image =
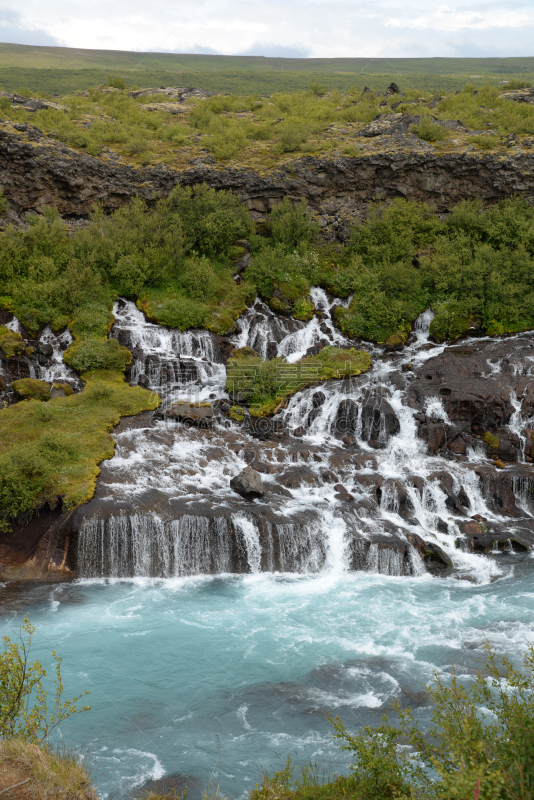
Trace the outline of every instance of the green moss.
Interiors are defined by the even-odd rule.
[[[293,317],[298,320],[304,321],[308,321],[312,319],[315,311],[315,307],[311,299],[305,298],[298,298],[293,305]]]
[[[241,422],[244,418],[244,412],[243,408],[238,405],[233,405],[230,410],[229,413],[230,418],[237,422]]]
[[[227,362],[227,391],[234,396],[239,393],[248,395],[250,406],[250,413],[254,416],[269,416],[275,413],[279,406],[287,398],[311,384],[331,379],[355,376],[369,369],[372,363],[369,354],[352,348],[348,350],[332,347],[324,347],[317,356],[308,356],[293,364],[288,364],[282,357],[264,361],[258,356],[232,357]]]
[[[182,330],[194,327],[204,327],[218,334],[227,335],[235,330],[237,318],[243,313],[247,305],[255,299],[255,287],[245,280],[239,285],[233,280],[230,268],[213,265],[215,280],[211,295],[204,298],[191,298],[182,290],[171,287],[164,289],[145,289],[137,302],[138,308],[144,312],[148,318],[162,324]]]
[[[482,438],[484,442],[488,444],[490,448],[496,449],[500,446],[500,441],[498,437],[491,433],[492,432],[487,431]]]
[[[15,393],[20,397],[26,399],[32,399],[42,401],[48,401],[50,398],[50,385],[43,381],[29,378],[17,380],[12,382],[12,386]]]
[[[140,387],[129,387],[121,372],[95,371],[82,375],[87,384],[83,392],[66,397],[50,399],[45,405],[35,400],[16,404],[0,411],[0,516],[9,517],[31,510],[41,503],[62,495],[66,507],[73,507],[90,499],[94,492],[99,462],[113,455],[114,445],[111,432],[122,416],[137,414],[144,410],[156,408],[160,401],[156,395]]]
[[[5,326],[0,326],[0,348],[8,359],[16,355],[20,355],[24,353],[26,347],[21,335],[19,333],[11,331],[10,329]]]

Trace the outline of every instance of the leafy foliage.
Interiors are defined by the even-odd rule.
[[[12,642],[7,634],[2,637],[4,649],[0,656],[0,738],[9,739],[16,737],[29,742],[41,742],[48,739],[51,732],[64,720],[76,713],[88,711],[89,707],[78,708],[77,704],[83,694],[71,700],[63,700],[63,687],[61,673],[61,658],[52,652],[55,661],[56,683],[53,710],[48,709],[48,696],[43,684],[43,680],[47,674],[39,661],[29,662],[32,637],[35,631],[27,615],[22,625],[20,642]]]

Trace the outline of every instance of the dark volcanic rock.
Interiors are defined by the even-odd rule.
[[[149,167],[135,167],[119,163],[108,157],[97,158],[71,148],[49,137],[28,124],[20,131],[7,121],[0,125],[0,182],[13,210],[18,214],[30,211],[41,213],[47,206],[56,206],[62,216],[87,217],[95,202],[100,202],[107,211],[121,206],[137,195],[149,200],[168,194],[175,185],[194,185],[204,181],[214,188],[229,189],[243,197],[252,211],[265,213],[283,196],[305,197],[309,205],[316,211],[339,206],[338,196],[347,198],[346,210],[354,212],[373,199],[379,191],[384,201],[402,196],[412,200],[434,201],[439,210],[446,210],[463,199],[478,198],[489,201],[517,194],[530,195],[534,182],[534,156],[529,153],[503,159],[501,153],[459,152],[438,155],[433,148],[407,132],[410,124],[420,118],[409,115],[387,115],[368,126],[364,135],[400,137],[392,146],[379,153],[354,157],[305,157],[292,160],[291,169],[280,166],[267,173],[260,174],[252,170],[228,167],[221,169],[200,162],[182,172],[161,164]]]
[[[194,425],[201,427],[205,427],[211,424],[214,414],[213,407],[209,404],[204,404],[174,403],[169,408],[166,413],[167,418],[176,419]]]
[[[247,499],[252,499],[262,497],[265,493],[265,489],[260,474],[249,465],[240,473],[231,479],[230,485],[235,492]]]

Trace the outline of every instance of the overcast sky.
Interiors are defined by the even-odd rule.
[[[149,4],[143,0],[17,0],[6,0],[0,12],[0,42],[138,51],[305,57],[342,57],[521,56],[534,55],[534,0],[465,0],[436,1],[420,0],[328,0],[153,0]]]

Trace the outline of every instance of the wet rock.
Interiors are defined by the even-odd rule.
[[[148,387],[149,383],[149,377],[144,374],[140,374],[137,381],[138,385],[144,388]]]
[[[304,427],[303,426],[299,426],[292,431],[293,436],[298,437],[296,438],[301,438],[305,435],[306,431]]]
[[[348,435],[354,435],[357,431],[357,427],[359,412],[357,404],[353,400],[348,399],[340,401],[332,430],[333,434],[342,437]]]
[[[385,447],[390,436],[397,434],[400,430],[400,424],[398,419],[389,402],[379,395],[368,400],[361,408],[362,426],[362,438],[375,448],[381,448]]]
[[[445,443],[445,431],[443,423],[426,423],[419,426],[418,433],[421,438],[426,442],[429,450],[432,454],[436,454]]]
[[[351,435],[345,435],[342,440],[344,445],[348,447],[352,447],[356,445],[357,441],[355,437]]]
[[[50,358],[53,354],[53,347],[51,344],[38,342],[35,346],[35,352],[40,355]]]
[[[325,394],[320,390],[315,392],[312,396],[312,409],[308,415],[307,423],[308,427],[311,426],[312,423],[321,412],[320,410],[326,399]]]
[[[172,404],[165,414],[168,418],[178,420],[188,424],[200,427],[206,427],[211,424],[214,416],[214,410],[211,404],[204,403],[196,404],[192,404],[184,402]]]
[[[278,477],[277,479],[280,484],[289,488],[299,488],[303,486],[314,486],[318,485],[318,479],[316,474],[306,466],[299,466],[288,470]]]
[[[238,475],[233,477],[230,482],[231,488],[238,494],[247,499],[252,499],[261,497],[265,494],[265,490],[263,482],[259,473],[250,466],[246,466]]]
[[[324,483],[336,483],[338,480],[337,476],[331,471],[328,470],[321,473],[321,477]]]

